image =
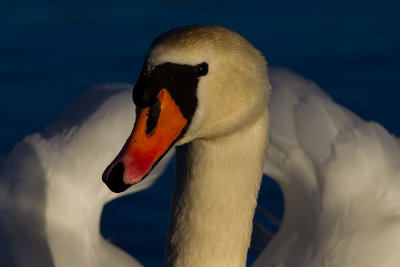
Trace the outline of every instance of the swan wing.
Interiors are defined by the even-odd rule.
[[[131,126],[135,118],[135,112],[131,97],[131,85],[123,84],[101,86],[90,90],[67,106],[62,115],[40,132],[28,136],[17,144],[2,164],[0,179],[0,233],[1,243],[0,262],[10,266],[112,266],[141,266],[132,257],[103,239],[99,231],[99,223],[103,205],[111,199],[122,196],[110,192],[101,180],[103,169],[115,156],[131,130]],[[122,195],[132,193],[149,187],[165,169],[173,153],[169,153],[164,159],[142,183],[129,189]]]
[[[400,245],[400,228],[398,215],[400,210],[400,145],[398,140],[377,123],[364,121],[347,109],[337,104],[314,83],[285,69],[271,69],[270,76],[273,89],[270,104],[271,122],[269,147],[264,172],[278,182],[285,196],[285,211],[284,220],[278,233],[255,262],[255,266],[397,266],[400,259],[399,254],[395,251]]]

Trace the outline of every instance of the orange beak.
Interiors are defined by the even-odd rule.
[[[152,170],[173,145],[187,124],[187,121],[182,114],[179,108],[166,89],[162,89],[159,93],[157,97],[161,107],[156,126],[150,133],[146,133],[148,116],[150,112],[150,106],[141,110],[137,118],[132,132],[121,151],[116,158],[106,169],[103,174],[103,180],[112,191],[117,192],[121,192],[127,189],[131,185],[138,183]]]

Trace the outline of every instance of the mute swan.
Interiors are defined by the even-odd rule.
[[[311,82],[283,69],[271,69],[269,74],[273,88],[270,107],[271,122],[269,148],[263,172],[277,179],[285,194],[285,218],[278,234],[255,262],[255,266],[397,266],[400,261],[397,255],[399,230],[397,219],[399,198],[398,171],[399,146],[398,141],[377,124],[364,122],[347,110],[335,104]],[[79,103],[73,103],[68,111],[44,132],[29,136],[17,145],[2,165],[0,176],[0,266],[137,266],[137,262],[131,257],[104,241],[99,234],[99,219],[103,203],[117,195],[108,192],[99,184],[100,166],[111,159],[129,131],[133,109],[129,99],[130,85],[115,85],[93,91]],[[128,193],[147,187],[162,171],[171,156],[171,150],[143,182],[124,192]]]
[[[397,251],[399,244],[398,216],[399,202],[398,155],[400,151],[398,141],[376,124],[363,122],[353,114],[337,106],[311,83],[286,71],[276,72],[275,84],[289,87],[276,92],[280,101],[272,102],[271,143],[265,169],[263,169],[267,146],[269,114],[267,108],[270,88],[266,65],[261,53],[239,35],[221,27],[195,25],[172,30],[162,35],[153,42],[146,56],[143,68],[133,92],[133,100],[140,110],[132,133],[119,154],[103,172],[103,180],[112,191],[121,192],[133,184],[141,182],[169,149],[176,145],[176,174],[165,262],[166,266],[245,266],[252,225],[252,220],[261,178],[263,171],[276,178],[284,193],[286,210],[282,228],[256,262],[254,266],[397,266],[400,261]]]

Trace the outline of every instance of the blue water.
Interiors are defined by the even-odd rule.
[[[398,104],[400,97],[400,2],[396,0],[348,1],[276,1],[170,0],[160,1],[43,1],[9,1],[1,0],[0,8],[0,156],[8,153],[16,142],[28,134],[39,130],[57,116],[68,102],[91,86],[106,82],[134,82],[138,76],[143,55],[152,39],[166,30],[176,26],[197,23],[219,24],[239,32],[263,52],[270,65],[285,66],[315,81],[338,102],[354,111],[364,119],[377,121],[395,135],[400,135],[400,108]],[[131,253],[147,266],[161,266],[166,233],[169,203],[172,186],[172,177],[161,177],[151,190],[126,197],[106,206],[102,222],[102,231],[105,236]],[[278,189],[267,180],[261,189],[269,192],[270,199],[261,199],[262,204],[279,217],[282,213],[282,200]]]

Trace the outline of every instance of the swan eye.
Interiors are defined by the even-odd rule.
[[[202,63],[196,66],[196,72],[198,76],[205,76],[208,72],[208,64],[205,62]]]

